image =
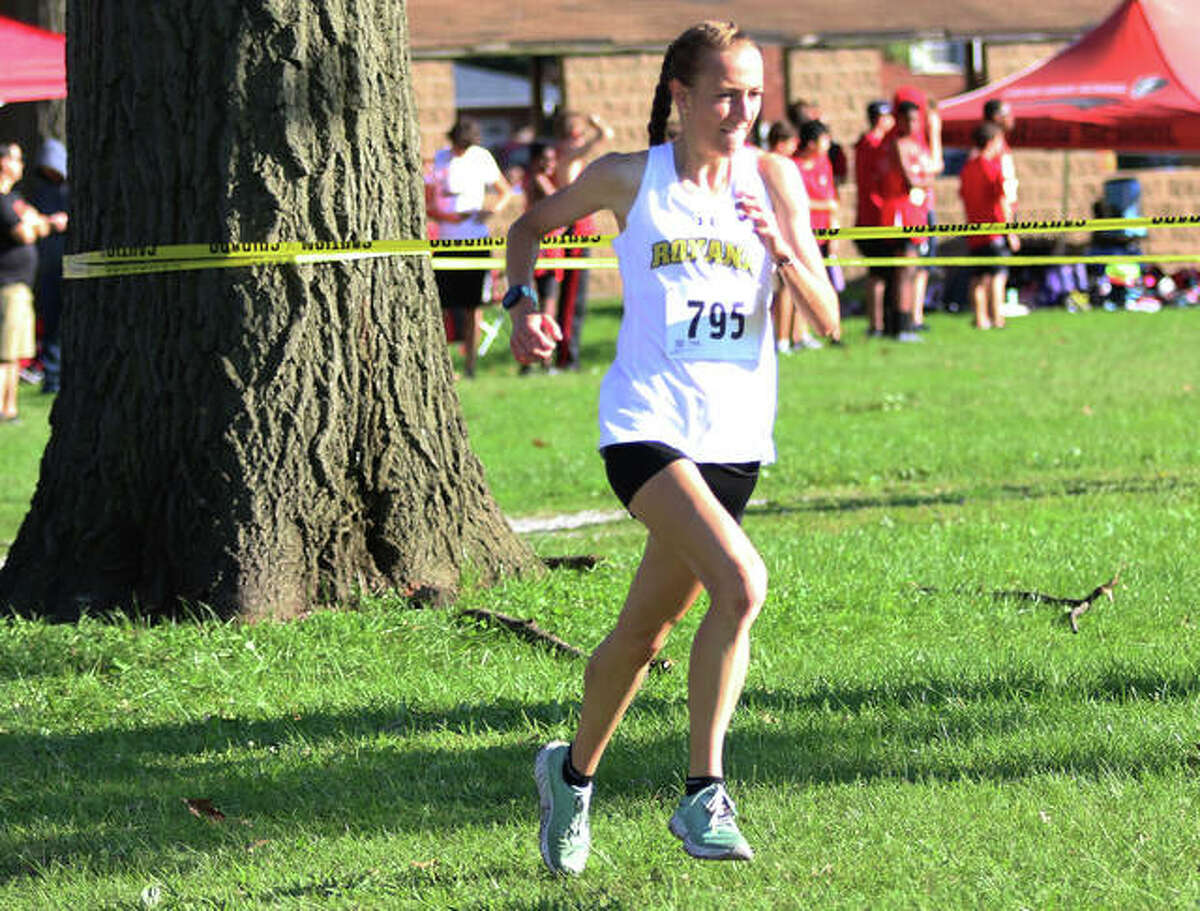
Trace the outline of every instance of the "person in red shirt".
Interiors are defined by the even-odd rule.
[[[799,128],[799,144],[794,160],[798,168],[808,196],[811,228],[818,229],[836,228],[839,202],[829,150],[832,142],[829,128],[820,120],[808,120]],[[823,347],[814,337],[802,317],[794,313],[791,326],[790,337],[792,347],[810,349]],[[818,238],[818,245],[823,259],[828,259],[831,253],[831,238]],[[840,292],[844,286],[840,281],[840,270],[836,275],[827,267],[833,287]]]
[[[1005,148],[1002,128],[991,121],[984,121],[973,131],[973,143],[976,153],[965,164],[960,176],[960,193],[968,223],[1009,222],[1012,216],[1011,202],[1006,191],[1006,182],[1002,160]],[[990,261],[973,267],[968,293],[975,313],[975,326],[980,329],[1003,328],[1005,324],[1002,309],[1007,279],[1007,268]],[[1001,257],[1019,248],[1016,235],[969,235],[966,243],[974,256]]]
[[[919,105],[905,100],[897,107],[896,126],[888,145],[887,165],[880,180],[881,208],[881,223],[892,226],[925,227],[928,219],[927,198],[935,177],[939,170],[919,135],[923,128]],[[892,255],[912,258],[912,265],[896,268],[890,286],[889,300],[895,338],[903,342],[922,341],[921,337],[914,331],[913,316],[917,269],[923,238],[916,237],[911,239],[903,238],[890,244]]]
[[[890,103],[878,99],[867,105],[868,130],[857,140],[854,149],[854,167],[857,192],[857,208],[856,225],[863,227],[881,226],[882,198],[880,184],[882,173],[886,168],[888,151],[886,140],[895,123]],[[869,336],[882,336],[884,328],[884,296],[889,269],[881,266],[870,266],[866,280],[866,307]],[[864,258],[888,256],[892,247],[887,240],[860,238],[855,243]]]
[[[1016,173],[1014,156],[1006,138],[1013,129],[1016,121],[1009,104],[1002,99],[989,99],[983,107],[984,120],[995,124],[1001,131],[999,159],[1005,182],[1005,192],[1010,208],[1010,218],[1015,212],[1017,205],[1017,194],[1019,182]]]
[[[941,120],[935,104],[924,91],[912,86],[902,86],[895,91],[892,104],[896,110],[906,101],[916,104],[919,110],[919,118],[914,135],[927,156],[927,167],[932,177],[938,177],[944,170],[944,160],[941,139]],[[914,276],[913,308],[912,315],[913,329],[924,331],[929,327],[924,322],[924,310],[930,271],[928,267],[918,268]],[[936,224],[934,190],[932,184],[925,192],[923,205],[926,225],[932,226]],[[923,257],[936,256],[936,238],[929,236],[920,243],[920,252]]]
[[[809,199],[811,227],[816,228],[830,228],[835,222],[839,204],[832,166],[828,154],[831,143],[830,131],[822,121],[813,120],[805,123],[800,129],[798,151],[794,159],[800,171]],[[829,238],[817,240],[824,255],[828,252]]]

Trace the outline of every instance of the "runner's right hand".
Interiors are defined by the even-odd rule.
[[[562,332],[555,320],[547,314],[535,309],[531,301],[525,301],[518,304],[510,311],[513,326],[510,341],[510,348],[518,363],[526,365],[544,361],[553,353],[557,344],[562,338]]]

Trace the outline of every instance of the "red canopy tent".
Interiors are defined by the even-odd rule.
[[[1195,36],[1200,25],[1200,0],[1126,0],[1108,19],[1051,58],[1010,77],[939,103],[946,145],[969,146],[971,130],[981,120],[984,103],[993,97],[1005,100],[1012,109],[1017,123],[1008,136],[1009,145],[1040,148],[1097,148],[1130,151],[1200,150],[1200,57]]]
[[[0,16],[0,104],[61,98],[66,97],[65,36]]]

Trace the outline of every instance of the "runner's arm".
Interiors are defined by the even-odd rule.
[[[808,199],[798,172],[787,159],[771,154],[763,154],[760,159],[760,168],[775,214],[773,218],[763,209],[751,203],[745,207],[768,251],[774,259],[785,286],[798,304],[806,320],[812,324],[820,334],[834,338],[840,337],[840,322],[838,297],[829,281],[819,249],[811,229]]]
[[[623,154],[611,153],[598,159],[584,169],[577,180],[535,204],[514,222],[509,231],[506,249],[506,273],[509,287],[534,284],[534,268],[541,238],[555,229],[571,225],[580,218],[603,209],[612,210],[622,225],[637,192],[644,168],[645,153]],[[510,346],[519,363],[528,363],[548,356],[562,334],[553,319],[538,311],[533,301],[527,297],[510,308],[513,324]]]

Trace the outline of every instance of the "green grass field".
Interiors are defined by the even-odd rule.
[[[778,462],[767,470],[745,523],[771,570],[771,596],[756,629],[751,675],[729,739],[727,771],[743,829],[758,854],[753,864],[704,864],[687,858],[665,827],[685,774],[687,646],[703,605],[676,630],[664,653],[675,666],[650,678],[614,741],[597,778],[591,863],[584,877],[564,882],[545,874],[538,858],[532,756],[542,741],[570,733],[581,693],[582,664],[456,616],[461,608],[484,607],[527,618],[587,651],[607,633],[638,559],[643,535],[632,520],[528,536],[541,555],[601,554],[601,566],[467,592],[450,610],[414,610],[388,597],[287,625],[0,622],[0,908],[1197,908],[1200,888],[1200,311],[1153,314],[1036,312],[1002,332],[972,333],[963,317],[936,315],[924,346],[862,341],[862,321],[850,321],[846,347],[797,354],[782,361]],[[500,504],[511,517],[616,507],[593,449],[595,394],[618,320],[614,306],[596,308],[583,373],[521,378],[498,351],[460,391],[472,436]],[[27,394],[23,428],[0,428],[0,549],[12,539],[32,492],[47,430],[47,401]],[[1116,596],[1084,613],[1074,636],[1060,607],[996,593],[1026,591],[1080,597],[1121,569]]]

